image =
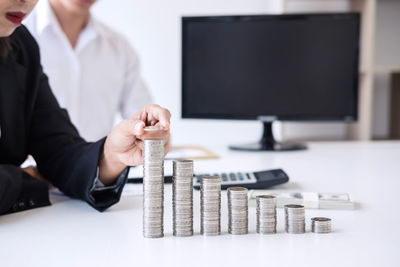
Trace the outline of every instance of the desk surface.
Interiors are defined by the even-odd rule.
[[[255,233],[255,207],[249,208],[249,235],[233,236],[227,233],[227,212],[225,191],[222,200],[222,236],[204,237],[199,234],[199,193],[195,190],[194,199],[195,233],[194,237],[180,238],[172,237],[171,186],[165,185],[165,237],[160,239],[146,239],[142,237],[142,201],[140,196],[124,195],[119,203],[103,213],[99,213],[83,202],[52,194],[53,206],[0,217],[0,266],[8,266],[203,266],[336,266],[398,266],[400,247],[400,222],[398,194],[400,187],[400,142],[355,143],[351,142],[334,142],[329,143],[310,143],[310,150],[294,152],[262,152],[254,153],[229,151],[223,147],[214,151],[221,155],[221,159],[200,160],[195,162],[196,171],[248,171],[282,167],[289,175],[292,182],[275,188],[280,190],[318,192],[348,192],[357,204],[357,210],[306,210],[306,223],[309,230],[309,219],[314,216],[327,216],[332,218],[334,232],[325,236],[308,232],[302,235],[290,235],[283,232],[283,211],[278,209],[278,233],[274,235],[259,235]]]

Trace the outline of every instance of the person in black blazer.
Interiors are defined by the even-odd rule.
[[[143,130],[146,125],[161,125],[164,130],[160,137],[166,139],[166,152],[168,149],[170,112],[157,105],[149,105],[130,118],[122,122],[106,137],[94,143],[85,142],[72,124],[66,111],[60,108],[48,84],[48,80],[41,67],[38,46],[26,28],[20,25],[24,17],[33,9],[38,0],[0,0],[0,214],[4,214],[49,205],[48,186],[46,182],[36,179],[19,167],[28,155],[32,155],[37,163],[38,172],[48,181],[69,196],[86,201],[97,210],[102,211],[119,201],[122,189],[127,179],[128,168],[142,163],[142,140],[147,137]]]

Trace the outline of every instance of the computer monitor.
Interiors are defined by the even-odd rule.
[[[278,143],[274,138],[272,132],[272,123],[277,120],[288,121],[337,121],[352,122],[357,120],[359,63],[359,31],[360,17],[358,13],[332,13],[316,14],[306,14],[234,16],[182,17],[182,118],[261,120],[264,125],[264,132],[260,142],[242,146],[232,146],[231,149],[260,150],[285,150],[304,149],[305,145],[299,144]]]

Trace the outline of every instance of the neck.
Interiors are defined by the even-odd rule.
[[[73,48],[75,48],[80,34],[86,25],[89,19],[90,14],[89,11],[84,13],[75,13],[70,11],[63,7],[61,1],[56,1],[50,0],[49,2],[52,9],[59,23],[69,42]]]

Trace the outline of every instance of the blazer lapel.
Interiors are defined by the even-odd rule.
[[[0,127],[1,131],[0,142],[0,162],[7,160],[7,163],[19,164],[21,160],[24,160],[26,137],[26,122],[25,117],[26,95],[26,85],[24,84],[26,80],[26,68],[15,60],[15,54],[11,53],[6,59],[0,59]]]

